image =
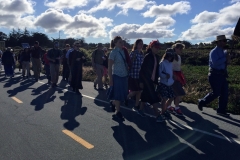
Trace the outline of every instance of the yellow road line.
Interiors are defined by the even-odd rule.
[[[68,130],[62,130],[63,134],[64,133],[76,141],[81,144],[88,149],[90,149],[94,148],[94,146],[83,139],[78,136],[72,132]]]
[[[11,97],[12,99],[18,103],[24,103],[22,101],[15,97]]]

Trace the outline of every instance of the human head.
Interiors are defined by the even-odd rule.
[[[25,49],[24,47],[24,52],[26,52],[30,49],[27,47]]]
[[[59,43],[60,42],[56,41],[54,43],[54,48],[59,48]]]
[[[174,49],[175,53],[180,54],[185,47],[185,45],[181,43],[177,43],[173,45],[172,44],[172,49]]]
[[[114,37],[114,38],[111,42],[111,48],[118,47],[118,48],[122,48],[123,46],[123,41],[121,37],[119,36],[118,36]]]
[[[75,41],[73,45],[74,45],[74,49],[79,50],[80,45],[81,47],[80,41]]]
[[[34,47],[38,47],[39,46],[39,42],[37,41],[34,42]]]
[[[65,47],[67,50],[71,47],[70,46],[69,44],[66,44]]]
[[[102,43],[98,43],[96,47],[100,50],[102,50],[103,47]]]
[[[164,55],[163,54],[162,60],[165,59],[169,61],[169,62],[173,62],[175,53],[174,49],[170,48],[167,48]]]
[[[137,50],[141,50],[143,46],[143,40],[141,39],[137,39],[134,44],[133,47],[132,51]]]
[[[152,52],[153,54],[157,54],[159,51],[161,47],[160,48],[160,44],[158,40],[154,40],[151,42],[150,43],[148,47],[148,50]]]
[[[216,40],[215,41],[217,46],[223,48],[225,47],[228,39],[227,40],[225,35],[218,35],[217,37],[216,35]]]
[[[102,49],[104,52],[105,54],[108,50],[107,47],[103,47],[103,49]]]

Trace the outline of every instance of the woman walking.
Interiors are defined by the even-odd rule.
[[[125,54],[122,48],[123,46],[123,41],[121,37],[117,36],[112,40],[111,44],[111,48],[113,48],[109,56],[108,67],[109,78],[110,84],[109,82],[110,88],[108,94],[108,99],[111,99],[110,103],[113,113],[116,109],[116,113],[115,116],[121,120],[125,120],[121,112],[120,111],[120,102],[126,100],[128,93],[128,66],[126,60]]]
[[[129,85],[129,89],[130,91],[127,97],[127,99],[126,101],[131,98],[131,97],[136,96],[135,107],[134,105],[133,110],[139,110],[140,106],[139,107],[139,102],[141,95],[141,91],[139,79],[139,73],[141,68],[142,62],[143,64],[144,55],[142,50],[143,44],[143,40],[141,39],[137,39],[134,44],[133,47],[132,51],[130,54],[131,63],[131,67],[130,69],[128,81]],[[129,103],[125,103],[127,104]]]

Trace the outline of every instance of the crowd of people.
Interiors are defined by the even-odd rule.
[[[162,58],[158,54],[161,48],[161,46],[158,40],[154,40],[148,45],[145,54],[142,49],[144,44],[142,39],[136,40],[130,53],[124,46],[123,40],[120,36],[116,36],[111,42],[110,47],[111,51],[108,55],[108,48],[100,43],[96,46],[96,50],[93,51],[91,60],[93,69],[96,73],[96,78],[92,87],[100,91],[108,88],[107,92],[107,96],[110,101],[111,110],[115,112],[114,116],[121,120],[125,120],[120,110],[120,105],[122,101],[127,106],[130,98],[135,98],[135,103],[132,109],[137,112],[140,116],[145,117],[144,108],[146,104],[152,106],[156,118],[156,122],[162,122],[167,119],[171,118],[170,113],[180,116],[184,116],[180,107],[181,97],[186,94],[183,87],[186,83],[181,67],[181,54],[185,46],[181,43],[174,44],[171,48],[167,48]],[[54,42],[53,48],[47,51],[42,49],[36,40],[33,47],[29,48],[24,48],[19,54],[17,59],[22,69],[22,77],[30,78],[30,62],[32,63],[33,75],[36,82],[38,81],[43,63],[46,76],[53,89],[58,86],[59,68],[62,63],[62,80],[68,81],[73,91],[77,94],[81,94],[78,89],[83,89],[82,80],[82,71],[83,63],[87,61],[83,52],[79,49],[81,46],[81,41],[75,41],[71,49],[70,44],[66,44],[64,50],[59,50],[59,42]],[[223,50],[227,40],[224,34],[216,37],[216,47],[209,53],[209,81],[213,91],[200,100],[198,106],[201,111],[205,105],[218,97],[219,103],[217,114],[225,116],[230,116],[227,112],[228,86],[226,79],[227,75],[227,65],[230,61],[230,56]],[[5,52],[1,54],[1,61],[4,67],[5,75],[13,78],[16,61],[11,48],[7,48]],[[108,78],[109,84],[106,83]]]

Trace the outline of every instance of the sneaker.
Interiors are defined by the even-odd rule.
[[[167,119],[172,119],[171,114],[167,111],[166,110],[163,114],[166,120]]]
[[[180,108],[176,110],[174,110],[175,115],[180,116],[184,116]]]
[[[123,120],[124,120],[124,118],[121,112],[117,112],[115,115],[118,119]]]
[[[160,114],[156,119],[156,121],[157,123],[162,122],[166,121],[165,120],[165,119],[164,115]]]
[[[175,108],[171,106],[172,107],[170,107],[167,109],[169,113],[173,113],[172,114],[175,112]]]
[[[138,110],[137,114],[138,113],[141,117],[146,117],[146,115],[142,110]]]
[[[218,115],[226,117],[230,117],[230,114],[229,114],[225,112],[217,112],[217,116]]]
[[[131,109],[134,111],[138,111],[140,108],[140,106],[135,106]]]
[[[104,84],[105,88],[107,88],[109,86],[106,84]]]
[[[203,111],[203,101],[200,99],[198,99],[198,109],[201,111]]]
[[[110,101],[110,105],[112,112],[115,112],[116,109],[114,103],[113,105],[113,101]]]

